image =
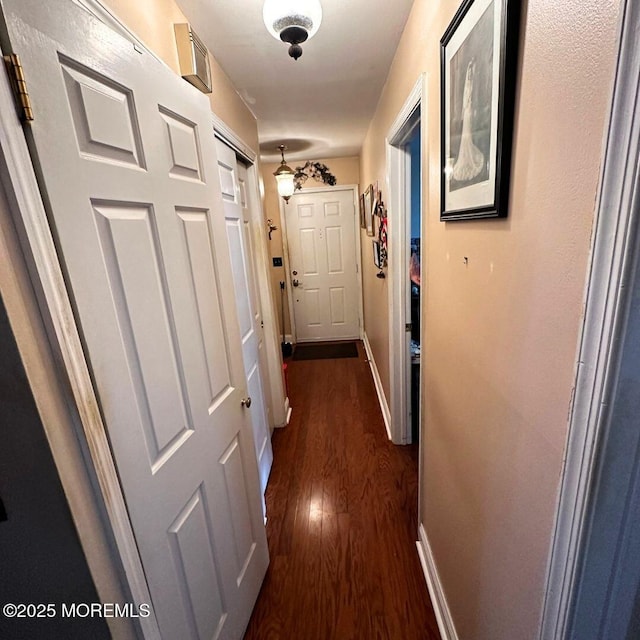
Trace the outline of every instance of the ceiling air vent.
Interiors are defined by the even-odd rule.
[[[197,35],[194,33],[189,24],[185,23],[178,24],[176,23],[174,27],[176,39],[181,76],[191,83],[204,93],[211,93],[212,91],[208,51],[206,47]]]

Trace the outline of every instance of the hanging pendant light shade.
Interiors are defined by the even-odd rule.
[[[288,166],[286,164],[284,157],[284,150],[286,150],[286,146],[280,144],[278,148],[280,150],[282,158],[281,164],[274,173],[277,183],[278,194],[288,203],[289,199],[293,194],[295,189],[294,178],[294,171]]]
[[[289,49],[289,55],[297,60],[303,53],[300,44],[314,36],[320,25],[322,18],[322,8],[319,0],[265,0],[263,8],[263,19],[267,28],[273,37],[291,45]]]

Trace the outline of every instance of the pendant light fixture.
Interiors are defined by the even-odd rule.
[[[273,37],[289,44],[289,55],[296,60],[302,55],[302,47],[299,45],[314,36],[319,27],[322,19],[322,8],[319,0],[265,0],[263,8],[263,19],[267,28]]]
[[[277,183],[278,194],[288,203],[289,199],[293,194],[295,189],[294,180],[294,171],[288,166],[286,164],[284,157],[284,151],[288,148],[284,145],[279,145],[278,148],[280,150],[282,158],[281,164],[274,173]]]

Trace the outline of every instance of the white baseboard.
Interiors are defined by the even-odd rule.
[[[416,542],[418,553],[435,613],[442,640],[458,640],[458,636],[453,621],[437,570],[433,556],[423,525],[420,523],[419,532],[420,539]]]
[[[291,417],[292,409],[290,405],[288,395],[284,402],[284,410],[285,420],[283,423],[275,425],[275,429],[285,428],[289,423]]]
[[[384,391],[380,377],[366,332],[363,333],[363,342],[371,370],[385,426],[389,439],[392,440],[391,429],[391,421],[390,410],[385,396]]]
[[[285,419],[284,423],[275,425],[277,429],[286,427],[290,421],[292,410],[289,399],[287,395],[284,402],[284,411]]]

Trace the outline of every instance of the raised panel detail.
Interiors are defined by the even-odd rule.
[[[235,219],[227,219],[226,222],[233,276],[235,283],[236,300],[238,308],[238,317],[243,343],[247,340],[253,332],[252,311],[250,298],[249,285],[247,281],[247,267],[244,263],[244,253],[242,243],[243,224],[241,220]]]
[[[303,263],[302,274],[306,276],[313,275],[317,275],[319,270],[316,244],[315,237],[315,229],[301,229],[299,233],[300,243],[300,253]]]
[[[243,209],[247,209],[248,205],[247,192],[247,185],[245,181],[239,178],[238,181],[240,196],[240,203]]]
[[[167,148],[169,160],[169,175],[174,178],[202,181],[203,177],[201,166],[199,144],[196,125],[160,105],[159,112],[166,125],[167,141]]]
[[[227,494],[230,498],[229,507],[231,514],[231,523],[233,528],[237,568],[237,585],[241,583],[246,569],[249,564],[255,548],[248,498],[246,488],[241,447],[239,441],[236,437],[220,460],[224,473]]]
[[[165,274],[161,265],[158,237],[153,209],[148,205],[125,204],[93,201],[93,207],[104,259],[118,314],[119,327],[133,384],[137,389],[138,408],[153,473],[176,452],[193,431],[187,403],[184,376],[180,363],[178,343],[171,317]]]
[[[189,261],[191,283],[195,293],[199,323],[199,329],[206,361],[212,400],[210,414],[215,407],[232,389],[227,345],[226,331],[221,314],[221,302],[219,294],[219,283],[215,266],[210,224],[207,210],[177,208],[176,213],[182,222],[183,236]]]
[[[300,204],[297,208],[298,218],[305,218],[312,217],[314,212],[314,204]]]
[[[220,179],[220,184],[223,198],[228,201],[236,202],[236,191],[235,186],[236,182],[235,167],[231,167],[225,164],[219,159],[218,163]]]
[[[201,640],[217,638],[226,618],[220,578],[215,565],[212,537],[207,524],[208,519],[204,502],[204,492],[201,485],[168,529],[169,539],[183,600],[184,609],[195,637]]]
[[[343,259],[344,251],[342,239],[343,236],[341,227],[327,227],[325,235],[326,240],[327,260],[328,274],[338,274],[344,272],[344,268]]]
[[[324,212],[325,218],[333,216],[340,216],[340,202],[328,202],[324,204]]]
[[[258,296],[256,285],[257,278],[255,273],[253,273],[250,279],[249,286],[249,296],[251,308],[253,312],[254,322],[258,323],[260,319]],[[248,256],[256,256],[257,254],[254,248],[250,227],[248,222],[244,220],[243,225],[245,245],[246,250],[245,255]],[[253,265],[247,264],[248,269]]]
[[[133,96],[130,90],[73,61],[60,56],[61,68],[70,108],[71,116],[80,153],[83,157],[114,164],[144,168],[141,139],[134,106]]]
[[[261,411],[252,412],[252,423],[257,460],[260,460],[268,439],[268,427],[265,420],[265,413]],[[262,405],[264,396],[258,365],[258,359],[253,366],[247,375],[247,383],[248,395],[252,398],[260,401],[259,407]]]
[[[309,326],[320,325],[321,321],[320,290],[316,288],[317,289],[305,289],[304,292],[306,316],[307,320],[306,324]]]
[[[330,289],[330,319],[332,325],[339,325],[345,323],[345,313],[346,309],[345,292],[343,287],[334,287]]]

